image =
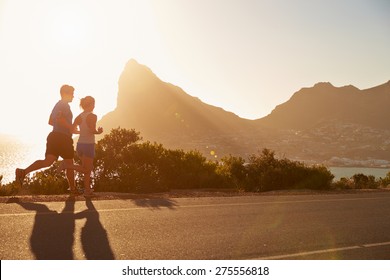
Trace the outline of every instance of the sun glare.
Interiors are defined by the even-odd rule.
[[[75,51],[80,52],[86,49],[89,45],[90,34],[92,34],[91,25],[91,19],[89,13],[84,11],[83,7],[78,7],[76,8],[69,5],[67,6],[53,6],[51,10],[49,10],[45,13],[45,17],[41,22],[42,26],[38,26],[38,30],[45,30],[45,40],[49,49],[58,51],[60,50],[64,52]]]
[[[68,48],[73,48],[82,45],[86,38],[85,22],[77,14],[69,15],[61,11],[55,15],[52,15],[53,19],[51,21],[52,23],[50,32],[52,36],[51,37],[53,41],[56,45],[61,46]]]

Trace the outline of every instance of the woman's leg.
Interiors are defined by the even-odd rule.
[[[82,166],[85,171],[84,176],[84,194],[91,194],[91,189],[90,185],[91,181],[91,173],[93,169],[93,158],[84,156],[82,158]]]
[[[85,167],[84,169],[83,165],[75,165],[72,160],[71,162],[65,160],[58,166],[57,171],[58,172],[60,172],[65,169],[68,170],[76,170],[77,172],[84,173],[86,172]]]

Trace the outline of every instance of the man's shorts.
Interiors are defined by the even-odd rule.
[[[94,158],[95,154],[95,144],[93,143],[77,143],[77,147],[76,149],[77,153],[80,158],[84,156],[86,157],[93,158]]]
[[[74,158],[74,154],[73,141],[72,137],[58,132],[52,132],[48,135],[47,139],[46,148],[46,155],[53,155],[57,157],[57,159],[60,155],[63,159],[72,159]]]

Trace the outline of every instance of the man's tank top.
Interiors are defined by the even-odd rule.
[[[87,123],[87,117],[92,113],[90,112],[84,112],[80,114],[81,120],[81,122],[79,126],[80,132],[78,143],[82,143],[93,144],[95,143],[95,135],[88,126]]]

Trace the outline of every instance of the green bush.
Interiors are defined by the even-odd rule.
[[[18,185],[15,181],[10,183],[4,184],[2,182],[3,177],[4,176],[0,175],[0,196],[9,196],[17,194],[19,190],[19,186]]]
[[[134,192],[137,188],[137,178],[136,176],[137,170],[133,168],[134,163],[133,159],[133,155],[136,143],[143,139],[139,136],[139,132],[135,132],[135,130],[129,130],[118,128],[116,129],[112,129],[110,134],[105,135],[103,139],[99,140],[96,146],[96,156],[94,162],[95,170],[94,174],[95,188],[98,191],[111,191]]]
[[[353,189],[354,187],[353,181],[349,178],[342,177],[342,178],[332,184],[332,187],[335,189],[342,189],[340,190],[349,189]]]
[[[304,167],[305,171],[304,177],[300,179],[300,182],[296,184],[295,188],[306,189],[323,190],[330,189],[334,175],[324,166],[313,166],[311,167]]]
[[[380,178],[379,181],[379,185],[386,188],[387,187],[390,185],[390,172],[388,172],[384,178]]]
[[[193,188],[210,187],[217,182],[218,177],[215,172],[216,164],[209,161],[197,151],[170,150],[166,149],[160,144],[147,142],[143,143],[137,143],[142,139],[136,131],[117,128],[113,130],[101,140],[97,143],[96,152],[96,164],[95,172],[96,190],[101,191],[142,192],[165,191],[171,188]]]
[[[178,176],[171,181],[172,185],[176,188],[207,188],[216,187],[220,185],[219,177],[216,172],[217,163],[209,161],[198,151],[192,151],[186,152],[179,150],[174,153],[170,153],[171,157],[172,167],[178,172]]]
[[[377,180],[373,175],[368,175],[368,176],[361,173],[358,173],[349,178],[342,178],[338,181],[333,183],[333,187],[337,189],[375,189],[381,187],[381,186],[386,187],[388,183],[390,178],[381,178]]]
[[[34,173],[31,179],[29,179],[25,182],[24,187],[28,187],[31,194],[42,194],[46,195],[55,194],[63,194],[68,192],[67,190],[69,186],[65,177],[61,175],[56,173],[56,166],[52,166],[46,170]]]
[[[332,181],[334,177],[328,169],[322,166],[308,167],[302,163],[284,158],[280,159],[275,158],[275,152],[268,149],[264,149],[259,155],[252,155],[249,159],[249,163],[247,167],[248,173],[248,178],[246,186],[246,191],[264,191],[290,189],[318,189],[320,190],[329,189]]]
[[[379,187],[379,182],[374,179],[376,178],[372,175],[370,175],[368,176],[360,173],[352,176],[353,184],[354,184],[354,188],[359,189],[374,189]]]
[[[223,182],[223,187],[230,187],[234,188],[238,190],[244,190],[247,178],[247,171],[245,167],[245,160],[240,157],[235,157],[230,155],[222,158],[220,163],[217,165],[216,172],[219,175]]]

